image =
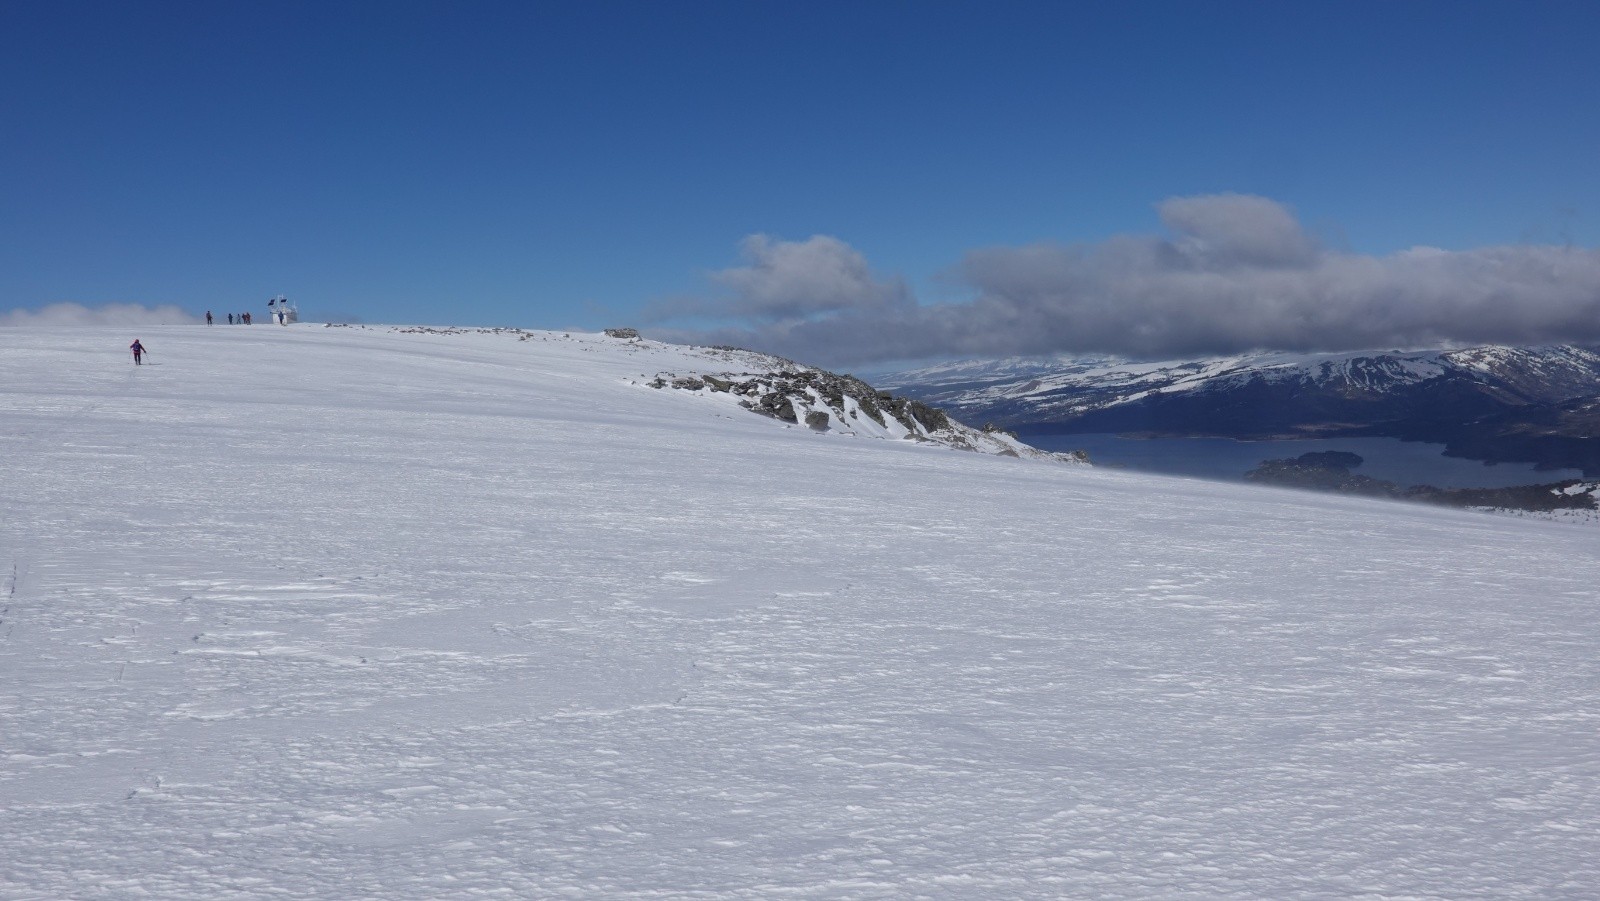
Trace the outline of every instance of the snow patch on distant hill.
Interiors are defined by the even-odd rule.
[[[1421,418],[1456,424],[1506,410],[1537,408],[1600,394],[1600,353],[1572,346],[1530,347],[1490,346],[1455,350],[1296,354],[1271,352],[1202,359],[1147,362],[1101,359],[1043,361],[1032,370],[1014,360],[933,367],[883,376],[882,384],[964,416],[1029,427],[1059,426],[1068,431],[1138,431],[1156,434],[1198,434],[1257,438],[1377,427],[1390,435]],[[1407,439],[1429,438],[1404,432]]]
[[[977,409],[1000,404],[1025,407],[1035,419],[1065,418],[1098,409],[1138,402],[1154,392],[1226,391],[1256,379],[1269,384],[1298,382],[1323,388],[1377,394],[1392,393],[1451,373],[1470,373],[1481,378],[1494,379],[1541,398],[1548,395],[1571,396],[1600,383],[1600,354],[1581,348],[1566,346],[1528,348],[1488,346],[1452,351],[1374,351],[1331,353],[1263,352],[1212,358],[1147,362],[1110,358],[1054,359],[1027,364],[1021,360],[948,364],[885,375],[881,380],[887,387],[912,390],[958,409]]]

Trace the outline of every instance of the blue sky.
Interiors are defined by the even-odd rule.
[[[1108,259],[1119,235],[1213,245],[1209,224],[1180,235],[1160,205],[1175,198],[1253,197],[1281,208],[1318,247],[1343,261],[1382,260],[1417,245],[1470,254],[1488,248],[1577,248],[1577,281],[1549,318],[1556,338],[1583,316],[1600,222],[1600,76],[1594,63],[1600,6],[1580,3],[581,3],[415,2],[88,3],[6,0],[0,17],[0,313],[58,303],[176,305],[194,312],[256,309],[272,294],[293,296],[311,318],[575,328],[658,323],[828,356],[829,333],[882,325],[861,312],[894,308],[896,321],[1003,295],[1028,247],[1053,248],[1055,283],[1028,282],[1000,304],[1083,305],[1070,259]],[[783,320],[739,294],[772,262],[749,242],[759,234],[800,268],[837,265],[860,284]],[[951,343],[951,331],[988,327],[993,307],[914,346],[876,352],[858,340],[858,356],[1138,348],[1100,329],[1097,349],[1069,341]],[[1138,281],[1141,268],[1096,264],[1098,283]],[[1383,295],[1401,304],[1413,287],[1386,282]],[[1084,334],[1082,309],[1054,329]],[[767,295],[821,288],[805,279]],[[1188,350],[1229,348],[1208,338]]]

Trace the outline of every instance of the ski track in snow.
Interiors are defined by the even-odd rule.
[[[155,366],[131,367],[122,330],[22,329],[0,331],[0,683],[0,895],[8,898],[253,897],[828,897],[1585,898],[1600,884],[1600,564],[1592,530],[1423,507],[1092,470],[791,428],[707,398],[643,387],[657,372],[729,369],[679,349],[578,334],[398,334],[385,329],[144,328]]]

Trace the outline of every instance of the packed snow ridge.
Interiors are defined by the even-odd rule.
[[[145,328],[146,365],[134,367],[121,329],[0,329],[0,897],[15,898],[1174,898],[1588,898],[1600,880],[1600,553],[1591,530],[1442,509],[953,452],[929,441],[938,423],[913,409],[911,427],[875,394],[831,393],[829,378],[745,354],[578,333],[297,326]]]

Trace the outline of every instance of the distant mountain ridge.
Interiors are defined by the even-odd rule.
[[[887,387],[950,410],[967,421],[995,421],[1024,434],[1119,433],[1154,437],[1207,436],[1256,439],[1379,436],[1446,444],[1451,455],[1500,462],[1530,462],[1547,467],[1572,467],[1600,475],[1600,363],[1600,353],[1582,347],[1561,345],[1540,347],[1486,346],[1452,350],[1305,354],[1259,353],[1217,358],[1146,363],[1111,358],[1030,360],[951,364],[898,373],[879,379]]]

